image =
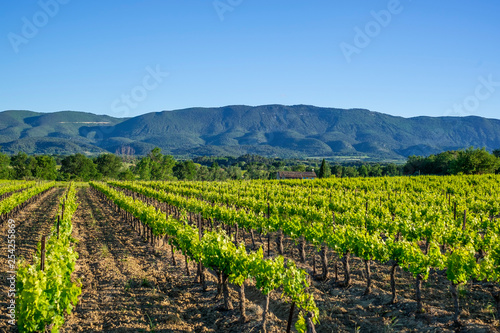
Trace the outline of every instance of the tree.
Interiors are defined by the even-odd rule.
[[[98,179],[102,176],[98,172],[96,166],[91,159],[82,154],[78,153],[77,154],[68,156],[61,161],[61,166],[60,173],[63,174],[63,179],[69,178],[70,179],[77,179],[85,181],[88,181],[92,179]]]
[[[136,171],[140,176],[141,180],[169,180],[173,179],[173,168],[176,163],[175,159],[169,155],[165,155],[161,154],[161,148],[156,147],[146,156],[142,158],[139,162],[136,167]]]
[[[305,172],[306,170],[306,166],[303,164],[297,164],[292,167],[292,171],[301,172]]]
[[[393,163],[389,163],[383,167],[383,175],[386,176],[396,176],[400,175],[400,169],[397,165]]]
[[[45,155],[35,156],[35,163],[34,167],[31,171],[32,175],[37,179],[50,180],[55,180],[57,177],[56,163],[55,159],[51,156]]]
[[[321,164],[318,176],[320,178],[327,178],[331,176],[331,169],[328,163],[323,159]]]
[[[15,179],[27,179],[33,177],[31,170],[35,168],[36,162],[33,157],[29,157],[26,153],[22,152],[18,152],[16,155],[12,155],[10,163],[13,169],[13,175]]]
[[[270,176],[269,171],[265,170],[265,168],[255,163],[253,163],[247,165],[247,171],[244,176],[245,179],[269,179]]]
[[[177,162],[173,169],[173,173],[176,178],[180,180],[194,180],[196,177],[196,166],[194,162],[190,160],[186,161],[180,162]]]
[[[436,157],[435,157],[431,173],[433,174],[442,175],[446,175],[450,174],[450,167],[451,165],[457,158],[458,153],[455,151],[447,151],[436,155]]]
[[[210,180],[210,172],[208,167],[204,165],[200,165],[197,170],[196,176],[196,180],[202,181],[206,181]]]
[[[348,166],[350,167],[343,167],[343,170],[342,177],[355,177],[359,176],[358,169],[352,166]]]
[[[500,158],[500,147],[499,149],[493,150],[493,155],[499,158]]]
[[[218,163],[217,162],[213,162],[213,163],[209,169],[209,176],[210,180],[217,181],[219,181],[227,179],[228,176],[225,170],[221,169]]]
[[[420,156],[419,156],[411,155],[413,156],[409,156],[407,162],[404,166],[404,173],[410,175],[416,174],[420,172],[422,170],[424,162],[423,163],[424,158]]]
[[[369,172],[367,166],[363,164],[360,166],[359,166],[357,170],[359,174],[359,176],[363,177],[367,177],[369,176]]]
[[[102,174],[103,177],[117,179],[119,171],[122,167],[122,160],[117,156],[113,154],[103,154],[99,156],[95,159],[95,163],[97,168],[97,171]]]
[[[9,167],[10,161],[10,157],[5,154],[0,153],[0,179],[9,179],[11,176],[11,172]]]
[[[130,181],[135,180],[135,176],[133,172],[129,169],[126,170],[121,172],[117,176],[119,180],[126,181]]]
[[[151,159],[146,157],[141,159],[138,163],[136,167],[136,173],[140,175],[139,176],[141,180],[151,180]]]
[[[463,150],[458,152],[457,159],[451,164],[450,169],[453,174],[474,174],[495,173],[498,168],[500,164],[500,160],[486,151],[485,148],[479,149],[475,149],[471,147],[464,151]]]
[[[168,180],[172,178],[173,174],[173,168],[176,162],[172,155],[161,155],[161,148],[155,147],[148,156],[151,160],[151,180]]]
[[[369,176],[372,177],[381,177],[383,173],[382,167],[378,164],[376,164],[369,167]]]
[[[238,180],[243,178],[243,173],[240,167],[236,166],[229,166],[226,170],[227,173],[229,178],[234,180]]]
[[[339,178],[342,177],[343,173],[343,167],[341,165],[337,164],[332,167],[332,171],[334,176]]]

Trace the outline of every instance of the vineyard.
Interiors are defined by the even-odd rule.
[[[72,183],[23,181],[0,181],[0,210],[3,236],[1,262],[4,272],[16,272],[15,297],[11,298],[13,280],[3,279],[1,304],[2,312],[0,331],[39,332],[322,332],[498,332],[500,316],[500,175],[438,176],[269,181],[185,182],[106,182]],[[9,322],[15,316],[16,330]],[[8,309],[15,298],[15,309]]]

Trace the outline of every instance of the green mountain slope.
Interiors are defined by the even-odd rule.
[[[256,107],[246,106],[229,106],[218,108],[193,108],[173,111],[155,112],[128,119],[120,119],[77,112],[59,112],[51,114],[43,114],[24,111],[9,111],[0,113],[0,144],[11,153],[16,141],[26,138],[47,138],[70,139],[73,144],[82,145],[82,151],[93,152],[92,147],[116,153],[135,154],[145,154],[154,146],[160,146],[164,152],[180,156],[207,155],[238,155],[250,153],[272,156],[303,157],[367,156],[373,159],[403,159],[411,154],[425,155],[451,149],[462,149],[470,146],[485,147],[490,150],[500,148],[500,120],[475,117],[428,117],[402,118],[361,109],[348,110],[300,105],[295,106],[265,105]],[[47,141],[40,148],[49,145]]]
[[[85,127],[92,126],[106,126],[111,127],[125,120],[104,115],[97,115],[89,113],[70,111],[65,111],[50,113],[40,113],[28,111],[5,111],[0,113],[0,143],[3,152],[10,153],[15,153],[19,151],[23,151],[30,154],[70,154],[78,152],[84,152],[88,154],[96,154],[105,150],[95,145],[96,140],[81,135],[80,130]]]

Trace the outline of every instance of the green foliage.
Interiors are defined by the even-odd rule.
[[[118,176],[119,171],[122,167],[122,163],[121,159],[117,156],[113,154],[101,154],[94,161],[96,165],[98,171],[103,177],[107,178],[116,179]]]
[[[11,160],[10,163],[13,169],[13,177],[16,179],[28,179],[55,180],[57,177],[56,162],[53,157],[46,155],[42,155],[34,157],[30,156],[23,152],[19,152],[18,154],[11,156]]]
[[[134,174],[130,169],[126,169],[126,170],[119,173],[117,178],[120,180],[126,181],[130,181],[135,179],[135,175]]]
[[[358,168],[358,172],[359,176],[364,177],[368,177],[369,175],[369,173],[367,167],[364,165],[362,165]]]
[[[13,169],[14,178],[19,179],[27,179],[32,177],[32,171],[35,167],[36,163],[35,159],[33,157],[29,157],[26,153],[22,152],[18,152],[17,154],[12,156],[10,163]]]
[[[298,307],[304,311],[311,311],[318,314],[318,310],[311,295],[307,291],[306,272],[297,268],[291,260],[285,268],[283,257],[279,256],[273,259],[264,260],[262,250],[248,254],[242,244],[237,248],[224,231],[206,231],[199,241],[198,230],[185,223],[178,221],[159,212],[152,206],[124,194],[101,183],[90,182],[91,186],[103,193],[118,206],[130,212],[134,216],[150,227],[155,235],[169,235],[169,243],[194,260],[202,262],[206,267],[211,268],[228,276],[230,281],[237,284],[242,284],[247,278],[255,278],[256,286],[266,295],[283,286],[283,292],[282,296],[295,302]],[[186,200],[179,197],[171,197],[168,193],[155,191],[147,187],[130,183],[110,182],[111,184],[127,188],[162,201],[169,197],[173,200],[178,200],[176,206],[182,209],[189,205],[189,211],[201,213],[206,218],[210,217],[219,220],[232,221],[246,214],[241,213],[236,216],[221,218],[222,211],[217,212],[209,211],[210,207],[219,207],[210,205],[204,207],[196,206],[196,200]],[[227,207],[224,212],[229,213]]]
[[[34,169],[31,171],[33,176],[37,179],[50,180],[55,180],[57,177],[56,163],[55,159],[51,156],[45,155],[35,156],[35,162]]]
[[[452,174],[476,174],[493,173],[497,170],[500,165],[500,160],[495,156],[488,153],[485,148],[479,149],[475,149],[471,147],[464,151],[459,151],[458,154],[457,159],[451,163],[450,168]]]
[[[301,172],[305,172],[306,170],[306,165],[302,164],[297,164],[299,165],[295,165],[292,167],[292,171]]]
[[[246,167],[246,173],[244,174],[244,178],[247,179],[269,179],[270,175],[270,174],[266,167],[262,165],[255,164],[251,164]],[[275,173],[273,176],[276,177]]]
[[[193,161],[189,160],[188,161],[178,162],[175,165],[173,169],[173,173],[176,178],[180,180],[194,180],[196,177],[196,170],[197,172],[196,166]]]
[[[173,179],[173,168],[175,164],[175,159],[170,155],[162,155],[160,148],[156,147],[145,157],[141,159],[136,168],[136,172],[140,175],[140,178],[144,180],[166,180]]]
[[[475,256],[475,252],[474,248],[470,245],[463,247],[459,247],[455,249],[448,255],[446,264],[447,268],[446,272],[448,280],[455,284],[467,283],[471,276],[477,276],[477,265]]]
[[[27,182],[19,184],[13,184],[12,186],[3,188],[0,191],[7,191],[9,192],[21,189],[24,191],[15,193],[8,197],[0,201],[0,215],[5,214],[9,212],[13,209],[21,204],[30,198],[54,186],[56,184],[53,182],[47,183],[43,183],[37,186],[33,186],[35,182]]]
[[[351,166],[346,166],[348,167],[344,167],[342,171],[342,177],[355,177],[359,176],[359,172],[358,171],[355,167]]]
[[[230,166],[226,168],[227,175],[229,179],[235,180],[239,180],[243,178],[243,173],[241,168],[237,166]]]
[[[130,119],[119,119],[107,116],[78,112],[39,113],[23,111],[8,111],[0,113],[1,122],[8,125],[4,131],[0,143],[5,153],[14,154],[21,150],[29,154],[73,154],[84,151],[93,154],[108,152],[119,152],[143,156],[157,145],[166,154],[176,154],[183,157],[252,154],[297,158],[326,156],[358,160],[368,157],[372,160],[402,160],[411,155],[429,155],[454,147],[464,147],[468,145],[485,146],[489,151],[499,147],[500,124],[497,120],[491,119],[465,117],[461,118],[437,118],[421,117],[408,119],[357,109],[347,110],[300,105],[295,106],[274,105],[252,106],[230,106],[218,108],[201,108],[146,114]],[[103,130],[102,123],[108,126]]]
[[[10,159],[7,155],[0,153],[0,179],[7,179],[11,178],[11,170],[9,167],[10,163]]]
[[[405,164],[404,168],[405,174],[431,174],[440,175],[463,174],[476,174],[495,173],[500,167],[500,159],[493,154],[488,153],[484,148],[478,150],[471,147],[465,150],[453,151],[448,151],[435,155],[431,155],[427,157],[417,156],[410,156]]]
[[[320,178],[327,178],[331,176],[331,169],[328,163],[323,158],[321,165],[318,176]]]
[[[223,168],[221,168],[217,162],[214,162],[209,169],[209,180],[215,181],[219,181],[227,179],[227,174]]]
[[[67,199],[61,196],[58,215],[64,207],[64,217],[60,222],[59,237],[57,237],[57,229],[55,223],[51,230],[51,234],[46,243],[46,250],[45,271],[40,270],[40,243],[34,258],[34,265],[28,265],[26,261],[19,265],[17,275],[17,299],[16,314],[19,332],[33,332],[44,331],[47,325],[53,324],[51,332],[58,332],[64,323],[64,314],[69,314],[78,301],[78,297],[81,293],[81,284],[72,282],[71,275],[74,271],[78,254],[73,247],[71,219],[78,206],[75,195],[76,187],[71,183],[67,193]]]
[[[82,154],[77,154],[68,156],[62,160],[61,165],[60,174],[67,174],[69,179],[74,179],[79,180],[88,181],[92,179],[98,179],[102,176],[98,172],[96,166],[91,159]]]

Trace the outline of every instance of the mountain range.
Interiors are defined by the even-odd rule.
[[[107,152],[130,155],[144,155],[157,146],[161,148],[163,153],[181,157],[188,157],[208,155],[230,155],[257,154],[265,156],[292,157],[313,157],[335,159],[402,160],[411,155],[427,155],[449,150],[465,149],[471,146],[482,147],[491,150],[500,148],[500,120],[477,117],[425,117],[403,118],[363,109],[346,109],[326,108],[304,105],[287,106],[281,105],[245,106],[241,105],[216,108],[195,108],[149,113],[131,118],[117,118],[105,115],[71,111],[44,113],[28,111],[0,111],[0,144],[2,152],[11,154],[23,151],[29,154],[71,154],[79,152],[91,155]]]

